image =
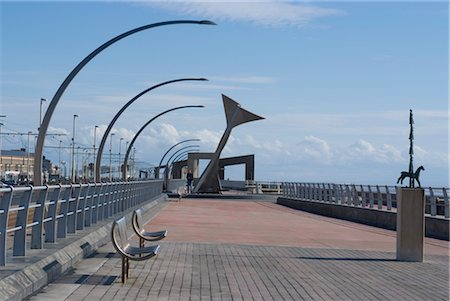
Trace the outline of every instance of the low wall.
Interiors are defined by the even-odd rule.
[[[396,230],[396,213],[393,212],[367,208],[349,206],[345,205],[319,202],[313,201],[306,201],[298,199],[293,199],[282,197],[277,198],[277,204],[304,211],[316,214],[350,221],[391,230]],[[425,236],[449,241],[449,220],[444,218],[425,216]]]
[[[14,263],[10,263],[8,270],[14,271],[9,275],[4,277],[0,273],[0,300],[16,301],[20,301],[37,292],[43,287],[69,271],[82,259],[92,254],[101,246],[111,241],[111,231],[112,221],[120,217],[125,216],[128,224],[130,223],[133,210],[142,207],[144,214],[159,203],[166,201],[167,197],[165,194],[160,194],[145,202],[139,204],[125,212],[121,212],[111,217],[98,222],[98,225],[90,227],[61,239],[58,242],[60,249],[53,249],[28,250],[29,256],[28,260],[23,260],[27,257],[20,258],[22,264]]]

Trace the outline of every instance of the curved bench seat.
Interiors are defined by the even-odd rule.
[[[146,260],[155,256],[159,253],[160,246],[159,245],[144,247],[135,247],[131,245],[126,234],[127,230],[126,221],[124,216],[118,220],[114,221],[111,230],[111,235],[112,243],[117,252],[121,255],[122,261],[122,283],[124,283],[128,277],[129,273],[129,260],[135,260],[139,261]]]
[[[137,209],[133,212],[132,219],[132,224],[134,231],[139,238],[140,243],[140,247],[144,247],[144,241],[157,241],[162,239],[166,237],[169,231],[165,230],[154,232],[148,232],[143,229],[144,224],[142,216],[142,212],[141,209]]]

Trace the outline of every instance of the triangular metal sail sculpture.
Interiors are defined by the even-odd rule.
[[[219,166],[219,157],[230,135],[233,128],[241,124],[253,121],[265,119],[242,108],[240,104],[228,97],[222,94],[223,103],[227,122],[227,126],[215,152],[213,157],[199,179],[195,186],[194,192],[212,193],[216,193],[220,192],[220,185],[218,176]]]

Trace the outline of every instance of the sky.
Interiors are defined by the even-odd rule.
[[[1,96],[0,113],[3,133],[36,133],[39,126],[40,98],[48,99],[42,105],[42,117],[60,84],[82,59],[103,43],[117,35],[142,25],[171,20],[212,20],[217,26],[184,24],[153,28],[125,38],[98,55],[80,71],[62,96],[51,119],[48,133],[61,133],[67,136],[47,136],[43,155],[57,163],[59,159],[58,145],[70,146],[73,130],[73,115],[76,114],[76,146],[89,148],[93,146],[95,125],[99,126],[96,136],[97,146],[108,124],[125,103],[142,91],[160,82],[187,77],[205,77],[209,82],[184,82],[167,85],[145,94],[124,112],[113,128],[112,150],[118,163],[119,147],[123,157],[125,145],[147,121],[162,111],[182,105],[204,105],[206,108],[189,108],[168,113],[151,123],[135,142],[136,159],[142,167],[157,165],[165,151],[177,142],[198,137],[201,152],[214,152],[226,126],[221,94],[226,95],[265,119],[241,125],[234,129],[221,157],[255,154],[255,179],[262,181],[283,181],[395,185],[401,171],[407,171],[409,163],[409,109],[414,113],[414,167],[425,166],[421,176],[422,186],[449,187],[449,154],[448,67],[449,5],[446,1],[428,2],[309,1],[305,2],[268,1],[230,2],[196,1],[192,2],[166,1],[121,2],[117,1],[92,2],[88,1],[15,2],[1,2]],[[27,135],[2,135],[2,149],[28,148]],[[244,180],[244,165],[225,168],[225,178]],[[62,160],[70,162],[69,148],[61,152]],[[103,156],[104,164],[108,164],[109,138]],[[81,160],[92,161],[92,154],[87,150]]]

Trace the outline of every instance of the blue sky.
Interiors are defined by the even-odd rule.
[[[60,138],[67,147],[72,135],[72,116],[77,113],[77,143],[81,146],[92,146],[95,124],[103,131],[117,111],[132,97],[156,83],[184,77],[207,77],[209,82],[185,82],[159,88],[138,100],[124,113],[114,127],[113,152],[118,152],[120,136],[129,141],[144,123],[158,113],[174,106],[203,104],[205,109],[187,109],[167,114],[150,125],[136,143],[137,159],[147,165],[157,164],[165,150],[178,141],[191,138],[200,138],[201,151],[214,151],[226,125],[221,98],[222,93],[241,103],[243,107],[267,119],[235,128],[221,157],[256,154],[256,180],[353,183],[394,185],[401,171],[408,168],[409,109],[413,109],[415,118],[415,167],[422,165],[427,169],[421,175],[424,186],[449,186],[448,121],[448,3],[444,2],[297,2],[268,1],[264,2],[148,2],[1,2],[1,112],[4,132],[25,132],[38,130],[40,98],[51,99],[59,86],[76,64],[102,43],[123,32],[146,24],[174,19],[213,20],[218,26],[181,25],[161,27],[138,33],[115,44],[99,55],[81,71],[65,92],[51,121],[49,132],[67,133],[67,137],[47,137],[46,146],[58,146]],[[9,136],[2,139],[3,149],[27,147],[26,136]],[[226,177],[241,180],[244,176],[244,167],[226,168]],[[46,147],[45,156],[58,160],[58,150]],[[69,151],[62,154],[69,162]]]

